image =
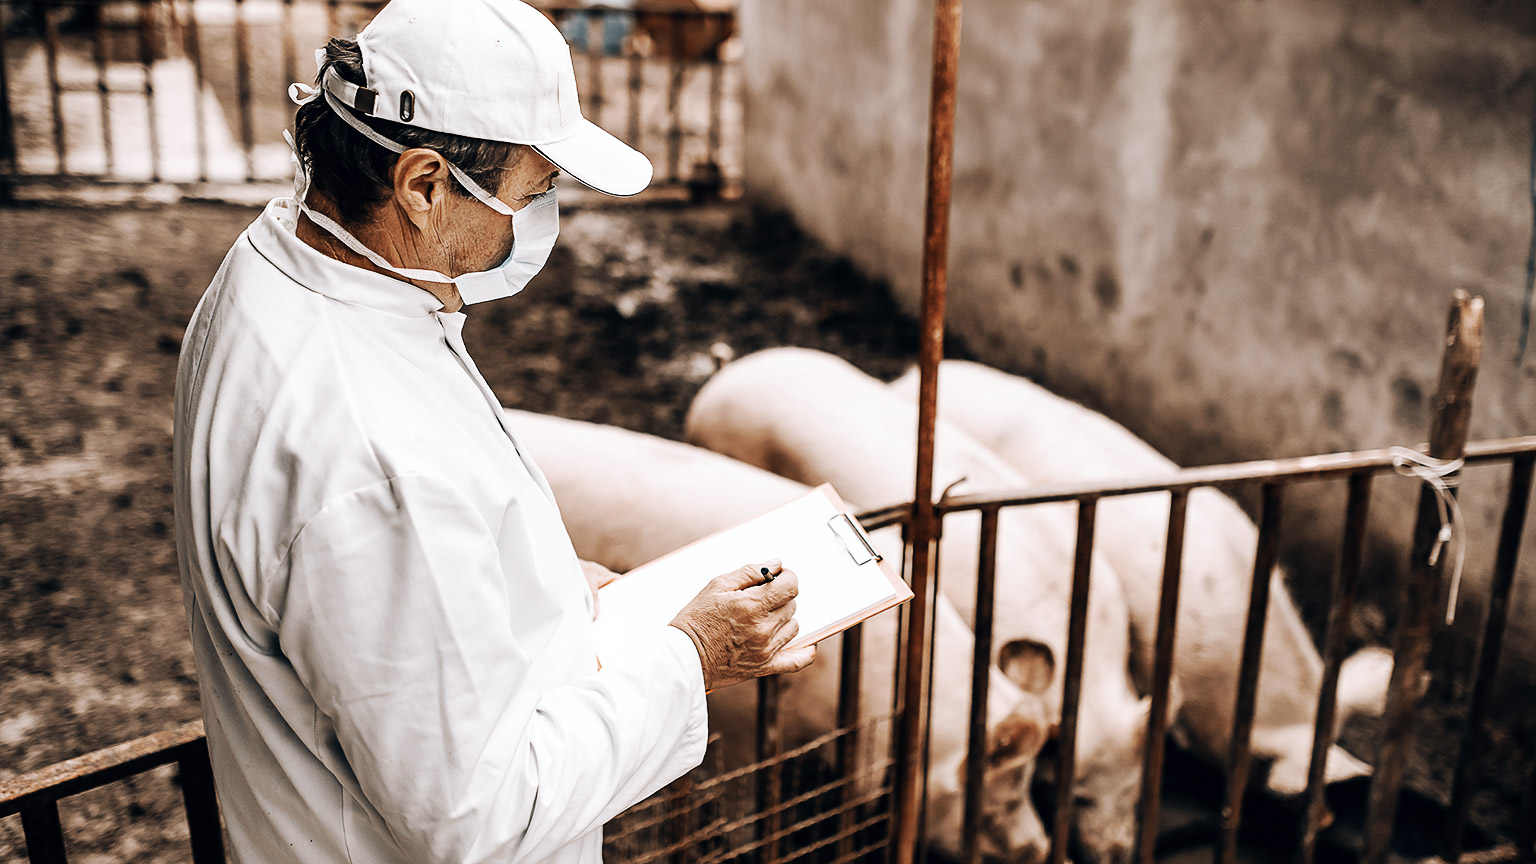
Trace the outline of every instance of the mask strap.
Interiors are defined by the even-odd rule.
[[[291,150],[296,172],[295,189],[295,199],[300,210],[315,224],[332,235],[350,249],[380,267],[408,278],[436,283],[451,284],[455,281],[441,273],[432,270],[396,267],[364,244],[337,222],[325,215],[315,211],[306,204],[309,183],[308,176],[298,158],[296,146],[289,130],[284,130],[283,135]],[[313,99],[317,91],[311,91],[307,99]],[[290,93],[293,87],[304,87],[296,83],[290,87]]]
[[[403,153],[406,148],[375,131],[343,107],[344,100],[355,99],[360,87],[344,80],[332,69],[327,69],[322,78],[322,86],[319,90],[296,82],[289,87],[290,98],[299,104],[304,104],[319,95],[323,95],[328,105],[342,120],[375,143],[397,153]],[[514,209],[484,189],[451,161],[443,160],[455,179],[478,200],[502,215],[513,216]]]
[[[397,267],[363,244],[344,228],[326,215],[314,211],[300,200],[299,207],[309,219],[334,236],[352,251],[360,255],[379,267],[411,279],[444,284],[453,284],[455,280],[435,270]]]

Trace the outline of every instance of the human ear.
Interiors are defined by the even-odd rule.
[[[440,207],[448,192],[449,172],[446,160],[434,150],[423,148],[413,148],[401,153],[392,170],[393,191],[392,197],[403,212],[418,229],[424,229],[434,207]]]

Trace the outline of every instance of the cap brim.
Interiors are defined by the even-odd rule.
[[[605,194],[622,197],[633,196],[648,187],[654,171],[648,158],[585,118],[580,118],[576,133],[554,143],[534,145],[534,149],[556,166],[563,174]]]

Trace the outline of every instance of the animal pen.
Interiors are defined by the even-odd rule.
[[[1234,863],[1252,762],[1250,743],[1272,569],[1279,557],[1281,519],[1288,493],[1300,483],[1342,486],[1348,498],[1322,649],[1323,665],[1302,821],[1293,840],[1296,864],[1313,862],[1325,820],[1324,757],[1333,740],[1338,684],[1361,574],[1374,483],[1400,467],[1401,452],[1381,450],[1189,469],[1151,480],[935,498],[932,471],[943,325],[960,0],[936,3],[924,258],[917,469],[912,501],[861,515],[866,529],[901,523],[907,539],[903,570],[916,595],[905,611],[890,712],[861,717],[862,628],[841,635],[837,730],[792,750],[780,744],[778,680],[757,682],[756,762],[726,772],[713,760],[623,815],[609,827],[605,855],[612,862],[816,861],[886,860],[908,864],[924,856],[927,719],[930,705],[938,540],[947,518],[976,512],[981,524],[963,812],[964,864],[981,861],[981,789],[1000,514],[1011,509],[1071,503],[1076,509],[1075,549],[1050,852],[1050,864],[1064,864],[1069,855],[1091,564],[1098,502],[1133,495],[1166,495],[1169,505],[1134,859],[1150,864],[1157,855],[1187,505],[1192,491],[1205,488],[1257,493],[1261,506],[1241,658],[1217,859]],[[1513,766],[1522,777],[1521,834],[1512,845],[1464,853],[1461,834],[1477,784],[1478,730],[1488,710],[1536,465],[1536,437],[1467,442],[1470,402],[1481,350],[1481,303],[1460,293],[1453,301],[1425,465],[1394,648],[1395,662],[1371,788],[1362,858],[1372,864],[1393,858],[1393,826],[1442,596],[1441,505],[1455,496],[1459,471],[1508,471],[1508,486],[1479,651],[1472,667],[1468,716],[1449,790],[1450,814],[1435,858],[1467,864],[1536,858],[1536,765]],[[82,182],[204,185],[220,180],[219,163],[198,133],[196,174],[179,179],[162,175],[156,93],[155,57],[172,44],[182,46],[196,94],[205,92],[197,19],[190,4],[146,2],[122,4],[42,4],[37,39],[4,38],[4,189]],[[645,138],[639,111],[649,63],[665,70],[659,104],[673,106],[660,140],[666,179],[708,189],[734,180],[720,153],[719,82],[727,76],[715,38],[729,29],[729,15],[649,9],[556,8],[562,23],[583,22],[590,83],[618,74],[627,83],[632,143]],[[225,860],[202,723],[193,723],[70,760],[0,783],[0,817],[20,816],[31,862],[65,861],[59,801],[167,764],[177,764],[194,862]],[[231,2],[240,141],[232,143],[234,181],[278,179],[286,168],[264,173],[250,91],[248,9],[287,22],[316,10],[339,33],[353,3]],[[125,79],[110,69],[111,40],[125,34],[143,70],[135,86],[146,107],[147,174],[127,172],[106,111]],[[35,59],[43,65],[48,124],[43,156],[26,157],[18,148],[12,72]],[[58,27],[70,9],[96,18],[83,42],[97,77],[83,84],[58,71],[67,40]],[[100,137],[89,163],[69,130],[66,96],[99,101]],[[682,93],[689,68],[706,70],[709,111],[702,133],[685,128]],[[641,31],[645,15],[673,50],[644,55],[629,35],[613,53],[596,30]],[[892,753],[876,764],[857,766],[859,741],[881,723],[891,726]],[[607,83],[586,84],[590,108],[602,104]],[[687,173],[689,140],[704,147],[696,172]],[[298,68],[291,37],[282,42],[285,70]],[[117,31],[102,22],[126,20]]]

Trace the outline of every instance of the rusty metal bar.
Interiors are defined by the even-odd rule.
[[[976,589],[970,707],[964,781],[961,863],[966,864],[981,864],[981,851],[977,841],[981,830],[981,792],[986,762],[988,701],[994,626],[998,519],[998,509],[990,508],[981,511],[978,571]]]
[[[640,52],[638,41],[632,33],[630,39],[628,89],[628,135],[626,143],[640,151],[641,132],[640,103],[643,82],[643,58]]]
[[[943,513],[976,510],[991,506],[1007,507],[1034,504],[1068,502],[1090,497],[1103,498],[1194,489],[1198,487],[1237,488],[1268,482],[1340,479],[1361,470],[1386,471],[1394,467],[1392,450],[1379,450],[1339,453],[1280,460],[1270,460],[1183,469],[1164,475],[1122,484],[1059,485],[1044,487],[1027,493],[1003,492],[952,496],[937,507]],[[1536,451],[1536,435],[1511,438],[1484,440],[1467,445],[1464,462],[1469,465],[1482,462],[1506,460],[1510,457]],[[869,516],[883,515],[893,508],[868,511]]]
[[[1472,791],[1472,767],[1479,755],[1479,731],[1487,711],[1503,643],[1509,603],[1530,498],[1536,455],[1525,455],[1513,461],[1494,568],[1489,590],[1488,609],[1480,647],[1465,729],[1453,777],[1450,813],[1448,818],[1442,858],[1455,863],[1462,851],[1462,836],[1469,813]]]
[[[905,502],[898,504],[860,512],[854,517],[868,533],[879,529],[900,524],[905,528],[905,521],[910,516],[911,508],[911,502]]]
[[[672,864],[689,864],[693,858],[692,844],[688,842],[691,833],[691,822],[696,813],[693,797],[694,783],[690,775],[686,774],[669,785],[666,794],[666,823],[662,835],[665,841],[676,846],[671,859]]]
[[[157,102],[153,80],[154,56],[150,39],[153,25],[151,0],[138,0],[138,46],[143,75],[143,90],[146,106],[151,182],[160,182],[160,150],[156,106]]]
[[[1096,499],[1088,498],[1078,502],[1078,511],[1063,686],[1062,716],[1058,744],[1056,808],[1049,858],[1050,864],[1066,864],[1069,838],[1074,820],[1076,767],[1075,762],[1083,674],[1097,503]]]
[[[58,68],[59,36],[54,5],[45,3],[42,8],[44,27],[44,44],[52,118],[52,127],[57,167],[59,174],[67,174],[65,131],[64,121],[62,112],[61,87]]]
[[[1425,666],[1440,610],[1441,578],[1445,555],[1430,563],[1441,526],[1435,489],[1427,481],[1422,485],[1406,584],[1407,588],[1394,647],[1394,664],[1383,720],[1382,742],[1368,799],[1365,864],[1387,864],[1398,798],[1413,739],[1413,719],[1429,681]],[[1482,348],[1482,300],[1458,290],[1451,302],[1443,360],[1431,424],[1429,457],[1440,460],[1459,460],[1465,449],[1472,397]]]
[[[777,758],[782,748],[779,712],[780,680],[776,675],[758,679],[757,726],[757,759],[760,763]],[[756,773],[755,794],[756,808],[759,813],[773,813],[773,815],[759,823],[760,839],[765,839],[764,834],[770,837],[780,830],[782,818],[776,811],[782,800],[782,766],[776,763]],[[769,847],[765,862],[769,864],[780,857],[780,845],[775,843]]]
[[[677,181],[681,176],[680,166],[682,137],[680,110],[681,92],[685,69],[681,21],[674,17],[670,21],[670,48],[667,94],[668,127],[667,136],[667,150],[668,180]]]
[[[1536,765],[1532,765],[1530,776],[1523,794],[1519,812],[1521,825],[1517,842],[1518,858],[1519,864],[1529,864],[1536,859]]]
[[[245,181],[250,182],[255,180],[254,161],[254,136],[251,100],[248,26],[245,15],[244,0],[235,0],[234,12],[235,70],[238,108],[242,147],[245,165]]]
[[[898,624],[898,636],[893,666],[894,677],[891,695],[891,717],[899,718],[904,707],[907,652],[906,647],[911,640],[911,624],[909,612],[910,602],[897,606]],[[912,560],[910,522],[902,522],[902,549],[899,573],[910,588],[913,582],[911,570]],[[893,762],[899,757],[900,747],[894,736],[899,733],[899,719],[893,724],[892,755]]]
[[[201,38],[195,4],[188,4],[186,35],[186,49],[193,67],[195,92],[193,107],[195,144],[198,161],[198,182],[206,182],[209,178],[209,160],[204,102],[205,76],[201,46]]]
[[[1317,835],[1321,828],[1325,812],[1324,781],[1327,753],[1333,742],[1337,711],[1337,685],[1350,633],[1350,626],[1363,560],[1373,474],[1364,470],[1349,475],[1346,516],[1337,568],[1333,578],[1323,654],[1324,667],[1318,699],[1308,777],[1306,814],[1302,836],[1294,861],[1298,864],[1312,864],[1315,855]]]
[[[63,834],[56,802],[48,801],[27,808],[21,811],[24,838],[30,864],[66,864],[66,854]]]
[[[857,770],[862,731],[859,727],[862,687],[862,623],[845,630],[840,638],[841,656],[837,713],[837,728],[847,732],[838,740],[836,763],[838,776],[849,777]],[[839,843],[837,853],[840,857],[850,855],[855,840],[850,834]],[[853,811],[845,811],[840,821],[840,831],[847,832],[855,820]]]
[[[5,166],[5,171],[0,176],[0,201],[9,201],[12,197],[12,185],[9,179],[19,172],[18,154],[15,136],[15,123],[11,106],[7,53],[5,48],[6,36],[4,28],[0,28],[0,160]]]
[[[94,19],[92,46],[93,59],[96,73],[96,87],[98,98],[98,109],[101,123],[105,173],[109,175],[114,174],[114,151],[111,131],[110,110],[110,90],[107,79],[107,49],[105,33],[104,5],[95,5],[94,10]]]
[[[1171,492],[1169,517],[1156,637],[1150,708],[1146,736],[1138,821],[1137,851],[1134,859],[1142,864],[1154,864],[1160,805],[1161,780],[1173,663],[1188,493],[1182,489]]]
[[[293,10],[294,6],[294,0],[283,0],[280,27],[282,31],[282,57],[284,81],[291,82],[302,80],[298,77],[297,49],[295,43]],[[296,112],[297,106],[289,106]]]
[[[186,745],[178,762],[183,800],[189,829],[193,864],[223,864],[225,859],[219,813],[206,739],[199,739]]]
[[[912,518],[913,560],[912,575],[914,598],[909,604],[912,621],[902,688],[905,708],[899,719],[893,850],[896,864],[913,864],[917,857],[922,803],[921,758],[928,735],[922,706],[926,705],[923,633],[929,629],[930,564],[938,516],[934,508],[932,471],[937,410],[937,367],[942,356],[952,175],[961,0],[935,0],[928,145],[919,362],[919,413]]]
[[[935,655],[937,633],[936,616],[932,610],[941,595],[942,558],[944,550],[942,542],[943,526],[942,517],[936,517],[929,569],[930,577],[927,625],[922,632],[921,654],[926,664],[926,678],[922,690],[926,695],[920,706],[922,714],[920,722],[924,730],[931,729],[933,681],[936,669],[932,659]],[[932,773],[931,754],[931,738],[926,730],[921,740],[921,760],[919,765],[917,826],[917,849],[925,849],[928,845],[927,815],[928,795],[928,780]]]
[[[717,54],[716,61],[709,65],[709,115],[707,131],[707,159],[710,164],[717,166],[721,165],[721,156],[723,97],[723,63]]]
[[[187,747],[201,741],[204,735],[203,722],[198,720],[167,730],[60,762],[21,776],[0,780],[0,817],[15,814],[25,809],[102,786],[160,765],[178,761]]]
[[[589,119],[594,123],[600,125],[605,99],[603,84],[602,67],[604,44],[600,34],[594,35],[593,20],[602,21],[605,30],[607,21],[606,16],[611,13],[588,13],[588,38],[586,48],[586,56],[588,67],[586,92],[590,109]]]
[[[1241,823],[1243,801],[1251,765],[1251,738],[1273,570],[1278,560],[1283,497],[1282,485],[1271,483],[1263,486],[1260,521],[1241,660],[1239,683],[1235,701],[1234,721],[1228,756],[1227,797],[1222,815],[1222,840],[1218,852],[1218,864],[1238,864],[1238,831]]]

